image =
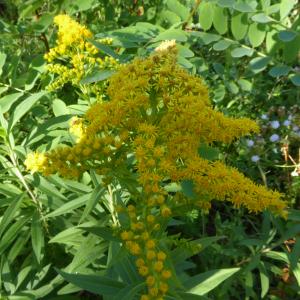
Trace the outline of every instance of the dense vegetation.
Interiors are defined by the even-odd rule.
[[[300,205],[299,201],[300,149],[300,6],[297,0],[94,0],[12,1],[0,2],[0,164],[0,298],[16,300],[35,299],[185,299],[296,299],[300,297]]]

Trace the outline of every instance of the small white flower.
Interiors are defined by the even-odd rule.
[[[256,163],[257,162],[261,159],[260,158],[258,155],[254,155],[251,157],[251,161]]]
[[[299,130],[299,127],[296,125],[294,125],[292,129],[294,130],[292,131],[296,131],[295,132]]]
[[[266,114],[262,114],[264,115],[261,115],[261,119],[264,120],[268,120],[268,116]]]
[[[273,121],[271,121],[270,124],[273,129],[276,129],[280,127],[280,125],[279,121],[275,120]]]
[[[293,119],[293,115],[289,115],[288,118],[288,120],[292,120]]]
[[[252,140],[248,140],[250,139],[246,140],[246,143],[248,147],[253,147],[254,145],[254,141]]]
[[[291,176],[295,177],[300,175],[298,173],[296,168],[291,174]]]
[[[272,136],[271,134],[270,140],[271,142],[275,142],[279,140],[279,138],[280,138],[278,134],[273,134]]]
[[[284,121],[283,124],[284,126],[288,127],[291,123],[292,122],[288,119]]]

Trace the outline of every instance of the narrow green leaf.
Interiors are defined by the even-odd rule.
[[[43,230],[40,218],[39,213],[36,212],[33,216],[32,218],[31,229],[31,238],[33,250],[38,263],[40,263],[42,258],[42,249],[44,245],[44,237]]]
[[[86,231],[96,235],[99,236],[105,240],[110,241],[120,242],[120,238],[117,237],[114,233],[113,229],[108,227],[93,226],[91,227],[82,227],[80,226],[79,228]]]
[[[45,91],[41,91],[43,92],[40,92],[33,94],[27,98],[22,101],[16,108],[13,112],[9,122],[9,131],[13,128],[18,121],[25,115],[40,98],[47,94],[47,92]]]
[[[211,237],[208,237],[202,238],[188,242],[185,244],[181,245],[174,249],[171,253],[171,259],[173,260],[174,264],[177,264],[183,262],[187,259],[197,254],[202,251],[206,248],[220,240],[226,238],[225,236],[215,236]]]
[[[1,52],[0,53],[0,75],[2,74],[2,70],[6,60],[7,55],[5,53]]]
[[[14,198],[16,199],[11,200],[11,204],[9,206],[5,211],[2,218],[0,225],[0,237],[1,237],[7,227],[14,218],[21,204],[24,197],[24,194],[22,194],[18,196]]]
[[[51,264],[48,264],[43,267],[42,268],[39,272],[35,274],[34,279],[32,282],[32,288],[35,288],[45,277],[49,271],[51,266]]]
[[[0,109],[3,114],[7,112],[11,107],[23,94],[22,92],[19,92],[15,93],[9,94],[1,98],[0,99]]]
[[[183,283],[186,287],[188,292],[193,294],[200,295],[204,295],[215,288],[225,280],[240,270],[240,268],[227,268],[229,269],[224,269],[212,270],[192,277],[188,279]]]
[[[269,252],[265,252],[264,255],[269,258],[276,260],[282,261],[286,263],[289,263],[289,260],[287,254],[283,252],[275,251],[267,251]]]
[[[58,208],[52,212],[46,215],[45,218],[51,218],[59,216],[64,214],[71,213],[76,209],[82,206],[87,203],[88,200],[90,199],[91,195],[89,192],[88,194],[84,195],[73,200],[69,201]]]
[[[5,233],[2,238],[0,242],[0,255],[8,248],[10,247],[11,243],[18,235],[23,227],[28,221],[31,217],[32,216],[28,215],[21,218],[12,225]]]
[[[258,267],[260,275],[261,289],[261,298],[264,298],[267,294],[269,290],[269,277],[264,263],[262,262],[261,261]]]
[[[56,269],[57,273],[59,274],[69,282],[83,289],[96,294],[97,295],[105,295],[110,296],[114,295],[119,292],[123,287],[124,289],[124,284],[120,282],[104,276],[77,274],[66,273],[66,272]]]
[[[115,295],[113,299],[116,300],[124,299],[128,300],[132,300],[136,299],[136,295],[146,286],[146,283],[144,282],[139,282],[127,286],[122,289]]]
[[[19,256],[22,251],[24,251],[24,248],[30,237],[30,232],[21,232],[18,237],[15,241],[10,250],[7,256],[7,260],[12,264],[17,257]]]
[[[49,240],[49,243],[56,243],[69,244],[69,242],[72,242],[72,244],[74,240],[78,240],[82,233],[82,229],[76,227],[72,227],[62,231]]]
[[[58,198],[64,200],[68,200],[64,195],[57,190],[57,188],[46,179],[36,173],[32,175],[34,176],[28,176],[31,180],[32,185],[38,188],[42,191],[48,195],[50,195]]]
[[[226,9],[224,8],[219,7],[215,7],[213,17],[213,24],[218,33],[222,35],[226,33],[228,29],[228,18]]]
[[[80,223],[89,215],[99,201],[104,195],[106,191],[106,188],[102,187],[104,186],[98,185],[92,193],[89,199],[86,204],[86,206],[83,212],[79,222]]]

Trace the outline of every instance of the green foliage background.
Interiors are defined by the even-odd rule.
[[[181,0],[110,1],[88,0],[84,1],[58,0],[48,1],[1,1],[0,38],[0,139],[1,181],[0,186],[0,298],[6,299],[136,299],[145,285],[135,269],[133,261],[120,245],[110,226],[111,201],[127,202],[129,196],[117,186],[109,193],[105,192],[96,174],[86,173],[80,182],[62,179],[57,176],[44,177],[26,172],[23,163],[26,155],[31,149],[50,150],[69,138],[68,121],[75,115],[82,115],[88,107],[83,95],[77,90],[67,85],[55,92],[49,93],[45,88],[53,79],[45,70],[44,53],[55,43],[56,31],[52,24],[54,16],[62,12],[68,14],[95,33],[97,38],[113,37],[113,44],[105,50],[109,56],[116,48],[119,61],[125,63],[137,56],[147,56],[161,41],[175,39],[179,46],[178,63],[191,72],[202,76],[211,90],[211,98],[216,108],[230,115],[258,118],[267,113],[271,119],[279,116],[283,120],[293,113],[296,127],[300,92],[300,67],[299,63],[300,33],[299,3],[295,0],[222,0],[204,1]],[[266,142],[258,149],[261,159],[258,165],[249,160],[251,153],[242,141],[229,146],[218,145],[219,149],[209,148],[203,150],[203,156],[209,159],[220,158],[236,166],[257,181],[261,181],[286,193],[291,209],[287,220],[278,219],[267,212],[253,217],[243,210],[236,211],[228,205],[216,204],[208,215],[193,210],[169,224],[168,231],[173,238],[171,257],[178,276],[178,294],[169,295],[168,299],[294,299],[300,296],[300,245],[299,180],[290,176],[291,164],[283,160],[279,146],[288,142],[293,158],[297,153],[299,146],[299,135],[289,127],[277,131],[283,139],[277,144],[280,153],[274,153],[274,144]],[[285,106],[284,114],[279,115],[278,108]],[[96,75],[85,80],[100,80]]]

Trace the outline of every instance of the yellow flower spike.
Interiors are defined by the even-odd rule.
[[[167,283],[162,282],[161,284],[160,282],[159,289],[159,290],[163,292],[164,294],[167,293],[168,289],[169,291],[169,287]]]
[[[157,254],[158,261],[159,260],[164,261],[166,259],[166,255],[163,251],[159,251]]]
[[[154,260],[152,259],[156,258],[156,252],[152,250],[148,250],[146,254],[147,259],[150,260]]]
[[[160,223],[159,225],[158,223],[154,225],[153,229],[154,231],[158,231],[160,228]]]
[[[137,267],[141,267],[145,265],[145,261],[141,258],[138,258],[136,261],[136,265]]]
[[[154,297],[156,297],[157,296],[159,291],[158,288],[154,287],[153,287],[149,289],[149,294]]]
[[[151,239],[147,241],[146,244],[146,248],[149,249],[154,249],[156,245],[155,241]]]
[[[143,232],[141,236],[141,237],[143,240],[147,240],[151,237],[150,236],[148,232]]]
[[[138,271],[140,275],[145,276],[149,273],[149,271],[148,267],[144,266],[140,266],[142,267],[139,267]]]
[[[123,231],[121,234],[121,239],[125,241],[128,240],[132,239],[133,237],[133,233],[130,231]]]
[[[146,280],[147,285],[151,287],[152,286],[155,284],[155,277],[151,275],[147,277]]]
[[[149,296],[147,295],[142,295],[140,299],[141,300],[150,300]]]
[[[146,219],[147,219],[147,222],[151,224],[155,222],[155,216],[151,215],[148,215]]]
[[[133,242],[129,244],[128,249],[131,253],[131,254],[135,255],[139,255],[141,253],[141,249],[138,243],[134,242]]]
[[[170,217],[172,213],[170,208],[166,206],[162,206],[164,207],[161,207],[161,215],[164,217]]]
[[[158,272],[160,272],[163,268],[164,266],[162,261],[158,261],[154,263],[153,269]]]
[[[162,205],[165,201],[165,197],[161,195],[157,196],[157,199],[156,200],[159,205]]]
[[[164,270],[163,270],[161,274],[162,278],[167,279],[169,279],[172,275],[173,274],[169,271],[171,270],[166,270],[168,269]]]

